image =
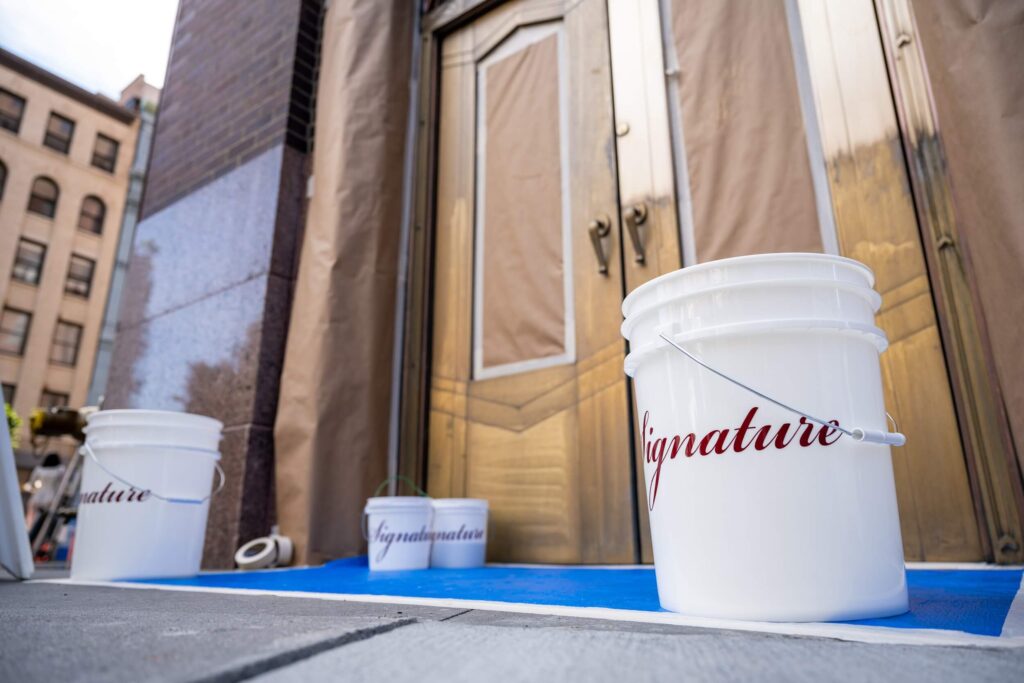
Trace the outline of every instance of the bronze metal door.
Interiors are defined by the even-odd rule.
[[[633,562],[636,558],[636,518],[631,463],[629,395],[622,367],[625,345],[619,334],[623,279],[607,18],[605,0],[574,2],[523,0],[504,4],[445,37],[440,47],[440,87],[435,224],[432,355],[429,383],[427,482],[430,495],[484,497],[491,502],[489,557],[494,560],[549,562]]]
[[[984,557],[964,453],[923,244],[910,187],[874,8],[870,0],[798,3],[811,76],[817,100],[824,154],[840,253],[868,264],[876,273],[876,287],[884,299],[876,320],[889,337],[890,347],[881,357],[887,406],[908,438],[907,446],[892,451],[905,552],[908,560],[953,561],[980,560]]]

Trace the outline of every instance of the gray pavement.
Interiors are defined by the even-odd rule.
[[[870,645],[822,639],[466,610],[336,602],[307,599],[24,583],[0,580],[0,681],[309,681],[324,680],[412,682],[507,681],[732,681],[737,680],[841,681],[1024,681],[1024,649],[1010,650],[921,646]]]

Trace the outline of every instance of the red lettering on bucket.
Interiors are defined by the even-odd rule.
[[[80,504],[145,502],[150,496],[150,490],[145,490],[141,491],[131,487],[127,489],[116,490],[111,488],[111,483],[107,482],[104,488],[98,491],[84,491],[80,493]]]
[[[654,508],[665,461],[675,459],[678,453],[684,452],[687,459],[698,453],[703,457],[712,454],[741,453],[751,446],[757,451],[772,449],[783,450],[796,440],[798,447],[805,448],[816,445],[827,446],[834,444],[843,435],[839,430],[817,425],[802,417],[796,427],[789,423],[782,423],[774,433],[772,424],[756,427],[752,424],[759,409],[755,406],[748,411],[738,428],[713,429],[699,439],[695,433],[666,437],[654,437],[655,431],[651,424],[649,411],[644,411],[641,435],[641,444],[646,463],[656,463],[647,486],[650,511]],[[751,440],[744,441],[751,431],[756,432]],[[830,425],[839,426],[838,420],[829,420]]]

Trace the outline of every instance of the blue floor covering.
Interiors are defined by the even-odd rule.
[[[190,578],[148,579],[136,583],[223,588],[472,600],[577,607],[590,607],[657,612],[663,611],[659,606],[654,571],[650,568],[598,569],[575,567],[518,567],[496,566],[466,570],[439,569],[378,573],[369,572],[365,557],[334,561],[319,567],[269,571],[209,573]],[[849,622],[854,624],[911,629],[941,629],[998,637],[1012,602],[1021,586],[1022,569],[907,569],[911,610],[897,617]]]

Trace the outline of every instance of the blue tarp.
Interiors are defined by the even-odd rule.
[[[470,600],[578,607],[590,607],[661,612],[653,570],[649,568],[615,568],[491,566],[466,570],[439,569],[369,573],[366,557],[333,561],[321,567],[268,571],[209,573],[190,578],[146,580],[137,583],[243,589]],[[907,614],[888,618],[856,621],[848,623],[897,628],[940,629],[999,637],[1005,618],[1022,581],[1022,569],[907,569],[911,608]]]

